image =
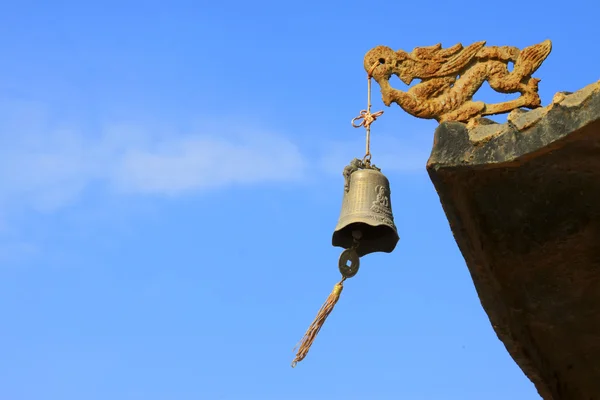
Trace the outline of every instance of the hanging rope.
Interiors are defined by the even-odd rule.
[[[370,164],[371,157],[370,148],[370,125],[380,116],[385,112],[383,111],[379,111],[371,114],[371,81],[372,75],[374,71],[381,63],[377,62],[370,68],[367,75],[368,83],[368,102],[366,110],[361,110],[359,116],[353,118],[351,122],[352,126],[356,128],[363,127],[366,129],[366,152],[363,161],[368,167]]]

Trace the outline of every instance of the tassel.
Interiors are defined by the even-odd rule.
[[[343,283],[346,278],[344,277],[340,282],[335,285],[333,290],[319,311],[316,317],[307,330],[304,336],[294,350],[298,349],[296,356],[291,365],[293,368],[306,357],[311,346],[324,323],[326,319],[332,311],[340,296],[343,289]]]

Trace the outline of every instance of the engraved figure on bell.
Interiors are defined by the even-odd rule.
[[[390,205],[389,196],[389,192],[387,188],[383,185],[377,185],[375,189],[376,193],[376,198],[370,207],[371,211],[376,212],[382,214],[387,218],[393,220],[392,213]]]
[[[383,206],[381,207],[389,208],[389,200],[386,193],[387,192],[385,187],[379,184],[376,188],[377,196],[375,201],[376,201],[378,205]]]

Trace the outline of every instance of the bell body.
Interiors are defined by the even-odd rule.
[[[347,180],[343,198],[341,214],[332,237],[332,245],[348,249],[353,245],[353,231],[358,230],[362,233],[357,252],[360,257],[373,252],[384,252],[389,253],[393,251],[399,239],[392,213],[389,181],[379,170],[370,168],[355,170],[346,176]]]

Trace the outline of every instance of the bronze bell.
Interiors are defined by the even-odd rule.
[[[339,220],[332,237],[332,245],[348,249],[357,243],[355,239],[360,238],[359,244],[356,250],[359,257],[375,252],[384,252],[389,253],[393,251],[399,239],[396,227],[393,220],[391,205],[389,180],[381,173],[379,168],[365,163],[358,159],[354,159],[344,170],[345,184],[342,208]]]

